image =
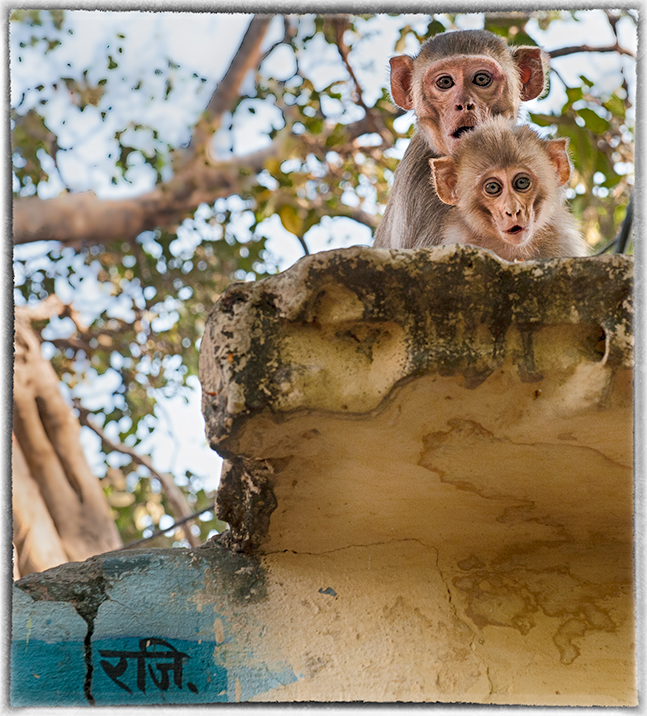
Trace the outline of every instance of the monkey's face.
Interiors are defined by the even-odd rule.
[[[439,154],[452,155],[463,136],[485,120],[493,116],[502,115],[510,119],[515,119],[518,104],[513,101],[504,70],[494,58],[483,55],[456,55],[432,63],[424,72],[416,85],[414,73],[414,102],[419,124]]]
[[[555,208],[562,205],[563,197],[560,188],[569,180],[570,168],[566,138],[543,140],[528,126],[514,126],[502,118],[495,118],[482,124],[463,139],[455,155],[430,158],[431,176],[438,197],[442,202],[456,207],[455,217],[467,225],[471,232],[470,242],[493,248],[502,255],[516,252],[521,246],[526,251],[534,239],[552,218]]]
[[[470,213],[480,214],[486,222],[491,224],[491,233],[504,242],[513,246],[521,246],[532,240],[533,235],[542,223],[541,210],[545,193],[541,187],[542,182],[528,167],[518,166],[490,171],[480,178],[474,198],[470,203]]]

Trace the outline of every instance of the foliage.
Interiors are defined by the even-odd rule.
[[[230,280],[253,280],[276,271],[277,259],[267,248],[271,236],[293,234],[306,252],[318,233],[331,231],[329,217],[344,217],[374,229],[378,222],[376,211],[385,205],[395,167],[415,127],[390,101],[387,86],[374,93],[361,86],[371,76],[384,71],[364,55],[371,43],[384,42],[379,33],[392,38],[384,56],[412,51],[429,36],[462,26],[459,14],[428,16],[288,16],[271,24],[274,44],[267,48],[252,85],[247,82],[230,112],[224,116],[215,143],[222,161],[238,160],[251,133],[261,137],[259,146],[277,144],[281,154],[268,157],[262,170],[245,183],[251,169],[241,159],[238,182],[227,194],[186,214],[181,224],[160,214],[158,227],[133,241],[67,246],[46,242],[40,254],[16,252],[16,302],[40,300],[55,291],[65,301],[73,298],[87,325],[40,326],[45,346],[68,394],[108,373],[118,380],[112,397],[93,409],[96,423],[134,449],[156,428],[153,409],[157,395],[188,395],[188,378],[196,375],[200,337],[210,308]],[[75,32],[70,11],[16,10],[11,13],[12,70],[18,77],[21,67],[39,61],[43,78],[22,80],[11,110],[14,195],[20,197],[92,189],[107,196],[108,188],[136,194],[167,182],[178,166],[215,82],[159,53],[155,63],[131,68],[126,59],[130,30],[126,21],[88,68],[65,60]],[[567,86],[555,69],[551,74],[551,94],[561,85],[567,99],[559,109],[530,112],[529,119],[544,130],[569,138],[574,170],[570,186],[571,205],[593,247],[600,247],[616,235],[631,193],[634,120],[625,69],[600,88],[583,61],[584,72],[575,86]],[[149,533],[170,510],[156,479],[124,458],[114,458],[103,483],[124,541]],[[483,26],[516,44],[541,44],[541,35],[556,22],[578,22],[578,12],[486,13]],[[198,475],[175,475],[196,510],[211,504]],[[84,117],[107,151],[99,158],[89,142],[75,133]],[[635,24],[633,16],[606,12],[614,37],[620,22]],[[197,524],[202,538],[223,525],[212,516]],[[179,124],[166,121],[166,110],[187,106]],[[83,292],[103,299],[83,304]],[[390,35],[384,30],[387,19],[395,29]],[[91,170],[93,163],[101,168],[97,179]],[[73,170],[85,161],[84,174]],[[155,544],[171,544],[172,537]]]

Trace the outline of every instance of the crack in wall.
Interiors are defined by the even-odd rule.
[[[490,673],[490,667],[486,665],[486,677],[488,682],[489,688],[489,693],[487,694],[488,698],[490,695],[491,697],[494,692],[494,687]]]
[[[557,442],[537,441],[528,442],[524,441],[516,441],[508,437],[498,437],[479,422],[474,420],[455,418],[448,421],[449,429],[444,431],[439,431],[423,436],[423,447],[418,464],[426,469],[430,469],[423,461],[428,454],[433,452],[435,448],[443,444],[456,434],[469,430],[471,434],[475,434],[481,437],[489,439],[492,443],[497,443],[517,447],[533,447],[562,448],[567,447],[574,450],[582,450],[596,454],[612,466],[625,469],[633,469],[633,465],[620,462],[610,457],[600,450],[592,446],[580,444],[566,444],[558,440]]]
[[[337,548],[320,552],[307,552],[287,549],[264,552],[259,555],[262,558],[269,556],[290,553],[299,556],[321,556],[355,548],[363,548],[368,547],[383,546],[400,542],[416,542],[426,549],[434,550],[437,554],[436,548],[423,542],[416,538],[395,538],[390,540],[360,544],[345,545]]]
[[[88,625],[84,641],[84,660],[86,671],[83,690],[89,705],[96,705],[92,690],[93,667],[91,647],[95,621],[100,605],[109,598],[106,593],[108,585],[100,562],[95,558],[83,563],[67,563],[42,573],[33,573],[16,582],[15,585],[26,593],[35,601],[68,602]]]
[[[90,705],[95,705],[95,700],[91,690],[92,686],[93,665],[92,660],[92,654],[91,650],[92,644],[92,637],[94,629],[94,620],[91,619],[86,622],[88,627],[84,641],[84,658],[86,669],[86,675],[84,681],[84,694]]]
[[[454,602],[449,584],[439,565],[439,550],[436,548],[432,548],[436,555],[435,565],[439,576],[447,592],[448,603],[454,616],[457,621],[465,626],[469,630],[472,635],[469,644],[470,648],[474,653],[476,650],[474,643],[476,638],[476,634],[469,624],[459,615],[458,610]]]

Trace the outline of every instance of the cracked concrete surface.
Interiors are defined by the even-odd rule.
[[[217,502],[218,515],[230,523],[230,532],[196,550],[141,550],[108,554],[21,580],[14,587],[11,700],[14,705],[173,704],[248,701],[382,701],[615,706],[636,704],[632,506],[632,257],[620,256],[507,263],[467,246],[411,251],[348,249],[306,257],[287,272],[254,284],[235,284],[225,292],[210,316],[201,346],[200,373],[208,440],[227,460]],[[169,664],[139,674],[137,664],[158,655],[141,650],[161,640],[182,653],[183,679],[156,689]]]
[[[268,627],[267,643],[280,646],[300,678],[256,699],[261,700],[300,701],[304,700],[327,701],[367,700],[372,701],[485,701],[489,693],[485,660],[472,648],[476,630],[459,616],[448,597],[448,586],[436,564],[437,550],[416,540],[393,540],[372,545],[352,546],[315,555],[287,552],[267,556],[263,561],[268,570],[268,602],[257,607]],[[317,664],[316,670],[310,665],[314,658]],[[335,596],[325,593],[329,587]]]
[[[220,515],[232,522],[231,546],[260,553],[268,575],[267,631],[304,677],[258,699],[461,701],[485,703],[615,705],[635,703],[632,536],[632,259],[623,257],[507,263],[472,248],[444,247],[413,252],[354,249],[307,257],[289,271],[258,284],[233,287],[209,318],[201,350],[201,377],[207,433],[213,447],[248,471],[258,465],[264,492],[271,491],[276,501],[252,523],[236,520],[232,494],[244,505],[254,501],[246,480],[228,481]],[[332,587],[336,598],[312,597],[315,587]]]

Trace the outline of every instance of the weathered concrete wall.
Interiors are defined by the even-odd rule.
[[[196,550],[117,553],[21,580],[16,592],[12,691],[14,703],[169,703],[250,700],[338,700],[630,705],[636,703],[632,542],[632,259],[624,256],[508,264],[469,247],[415,251],[352,249],[307,257],[287,272],[255,284],[237,284],[227,290],[211,314],[200,351],[203,404],[210,444],[228,458],[218,498],[219,516],[232,526],[219,543]],[[172,647],[181,652],[182,682],[174,680]]]
[[[264,572],[257,558],[232,553],[217,544],[194,550],[135,550],[96,556],[81,564],[73,563],[24,578],[14,587],[11,668],[11,701],[13,706],[42,705],[205,703],[247,700],[296,678],[288,663],[272,653],[268,663],[262,649],[256,654],[262,624],[257,623],[249,608],[267,597]]]

